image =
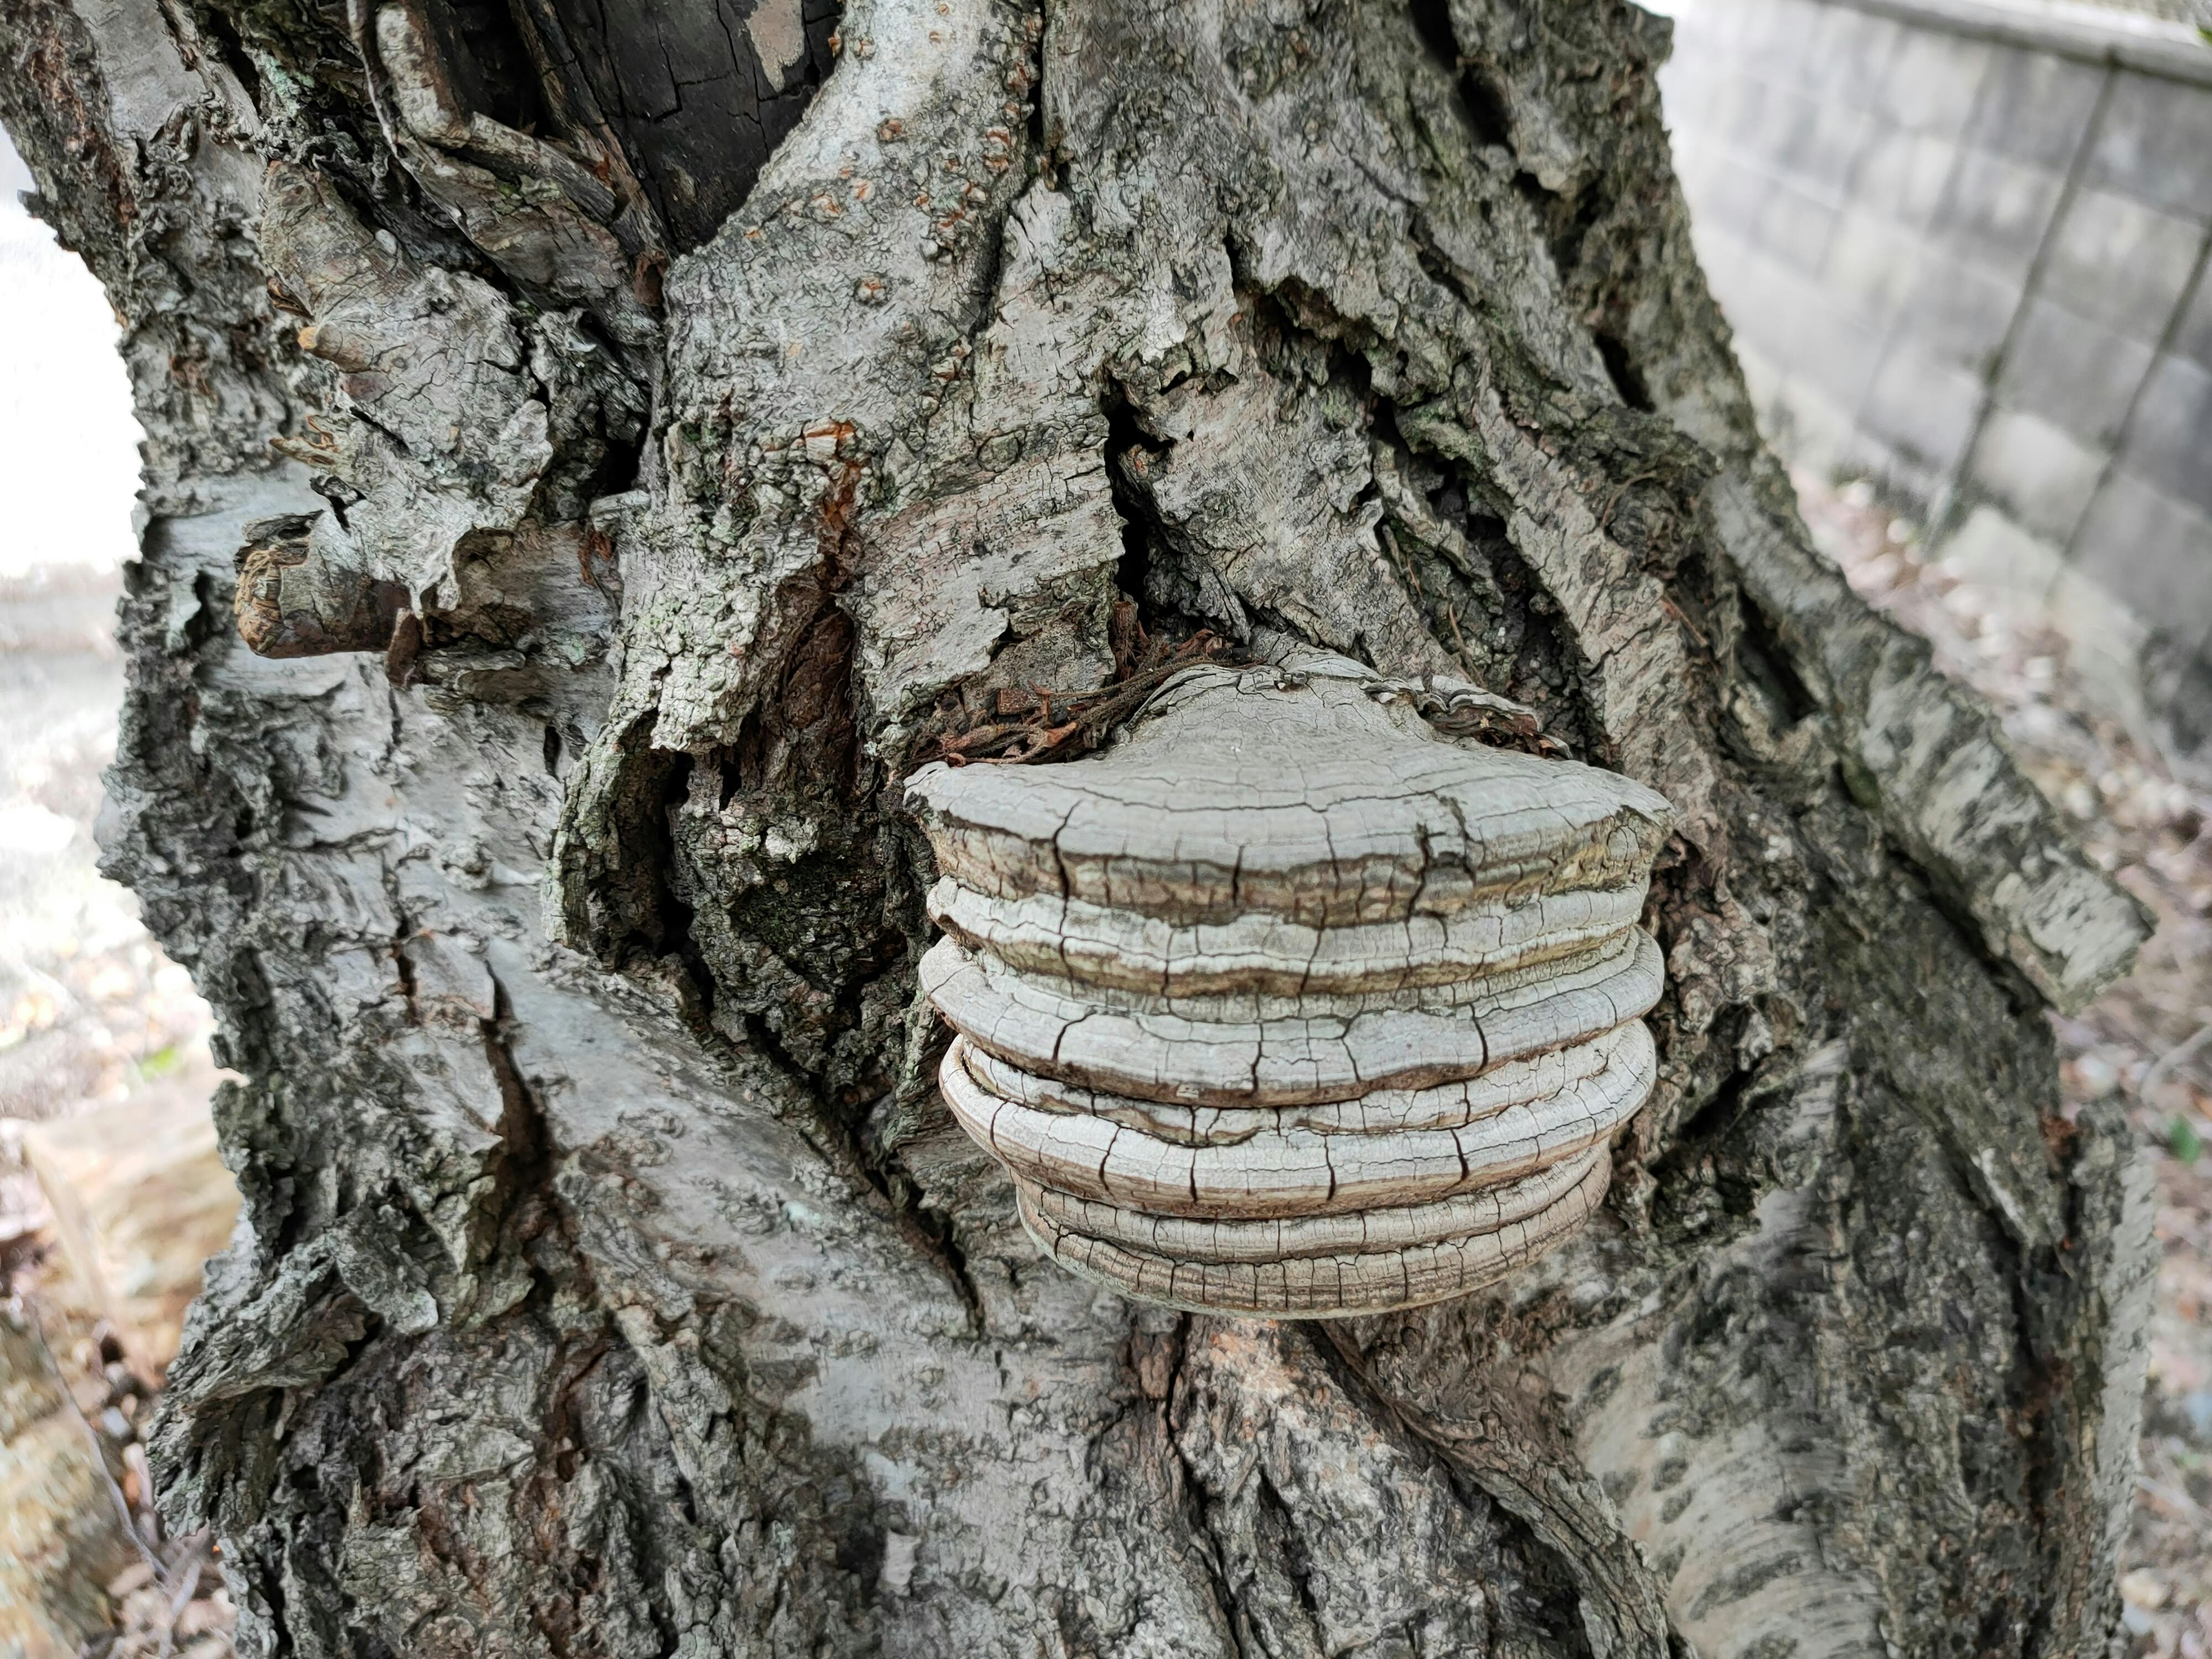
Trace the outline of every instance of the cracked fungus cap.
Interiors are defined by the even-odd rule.
[[[1199,668],[1170,684],[1103,756],[1056,766],[928,766],[909,781],[943,872],[928,901],[945,936],[922,960],[923,988],[957,1034],[939,1076],[951,1112],[1013,1176],[1024,1224],[1055,1261],[1128,1295],[1181,1307],[1285,1317],[1339,1317],[1440,1301],[1495,1280],[1579,1227],[1607,1189],[1610,1137],[1649,1095],[1656,1057],[1642,1018],[1662,988],[1660,951],[1637,923],[1672,809],[1652,790],[1598,769],[1455,742],[1433,731],[1400,689],[1344,659],[1310,655],[1256,669]]]

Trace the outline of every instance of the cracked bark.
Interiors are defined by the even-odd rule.
[[[147,433],[146,532],[120,618],[132,665],[109,854],[222,1018],[224,1143],[247,1203],[179,1360],[159,1451],[176,1520],[216,1524],[252,1654],[863,1653],[2102,1654],[2141,1376],[2148,1214],[2116,1120],[2060,1120],[2043,1003],[2076,1004],[2125,966],[2141,919],[2068,842],[1974,706],[1809,551],[1692,258],[1650,80],[1665,26],[1609,0],[1294,0],[1283,3],[851,0],[839,20],[796,2],[313,7],[287,0],[0,0],[0,112],[39,179],[44,209],[114,298]],[[1090,1291],[1036,1261],[997,1169],[951,1127],[928,1082],[943,1040],[915,996],[928,857],[898,789],[928,738],[1036,685],[1081,694],[1109,681],[1122,600],[1158,634],[1279,629],[1407,679],[1448,672],[1536,711],[1553,744],[1661,788],[1684,814],[1649,914],[1668,957],[1660,1089],[1617,1147],[1613,1197],[1578,1240],[1490,1293],[1333,1329],[1174,1316]]]

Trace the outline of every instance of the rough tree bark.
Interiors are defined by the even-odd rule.
[[[345,1655],[2091,1654],[2106,1650],[2141,1376],[2148,1213],[2117,1119],[2060,1117],[2045,1004],[2075,1005],[2124,968],[2142,926],[2014,770],[1984,716],[1814,555],[1753,419],[1687,239],[1652,81],[1667,27],[1620,0],[680,0],[637,8],[558,0],[0,0],[0,106],[56,224],[113,295],[147,431],[144,541],[121,615],[133,672],[106,844],[222,1018],[222,1136],[248,1206],[177,1365],[159,1459],[177,1522],[218,1528],[249,1654]],[[928,859],[899,781],[944,737],[1027,696],[1108,682],[1131,599],[1154,635],[1283,630],[1404,678],[1451,672],[1535,709],[1557,746],[1659,787],[1682,811],[1650,912],[1668,960],[1660,1089],[1620,1144],[1608,1206],[1577,1243],[1494,1291],[1415,1313],[1327,1327],[1208,1319],[1132,1306],[1039,1262],[997,1170],[952,1128],[928,1081],[944,1037],[915,996]]]

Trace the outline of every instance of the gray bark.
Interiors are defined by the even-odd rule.
[[[133,669],[107,846],[222,1018],[222,1137],[247,1206],[177,1364],[159,1453],[176,1524],[214,1523],[251,1654],[2094,1654],[2107,1650],[2142,1373],[2148,1213],[2117,1116],[2060,1117],[2045,1003],[2075,1006],[2126,967],[2141,917],[2071,846],[1975,706],[1810,551],[1692,256],[1651,80],[1665,26],[1614,0],[851,1],[836,26],[792,0],[335,8],[277,0],[0,0],[0,106],[58,226],[113,295],[147,431],[144,537],[120,620]],[[1104,684],[1124,599],[1157,630],[1279,629],[1401,678],[1455,673],[1537,711],[1554,746],[1660,788],[1682,813],[1650,912],[1668,958],[1659,1089],[1618,1146],[1612,1199],[1579,1239],[1493,1291],[1415,1313],[1322,1327],[1173,1315],[1091,1290],[1038,1261],[1000,1171],[952,1127],[929,1082],[944,1037],[915,994],[928,860],[897,786],[937,741],[1027,688]]]

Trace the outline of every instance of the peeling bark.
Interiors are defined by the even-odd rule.
[[[222,1017],[222,1135],[247,1206],[178,1361],[158,1459],[177,1522],[217,1527],[247,1653],[311,1656],[852,1653],[2102,1654],[2141,1384],[2148,1212],[2116,1118],[2061,1119],[2044,1004],[2075,1006],[2125,968],[2142,916],[2071,845],[1975,705],[1810,551],[1692,256],[1651,81],[1665,25],[1614,0],[1103,1],[667,4],[0,0],[0,112],[40,181],[43,210],[109,288],[148,432],[145,532],[120,619],[132,665],[108,855]],[[1165,1314],[1085,1286],[1038,1260],[1003,1176],[952,1125],[931,1083],[945,1038],[916,990],[932,868],[901,786],[949,730],[1113,683],[1134,616],[1158,639],[1288,634],[1414,685],[1471,680],[1488,696],[1437,726],[1568,754],[1659,788],[1682,813],[1646,915],[1668,956],[1657,1090],[1615,1148],[1611,1198],[1574,1242],[1493,1289],[1420,1311],[1322,1328]]]

